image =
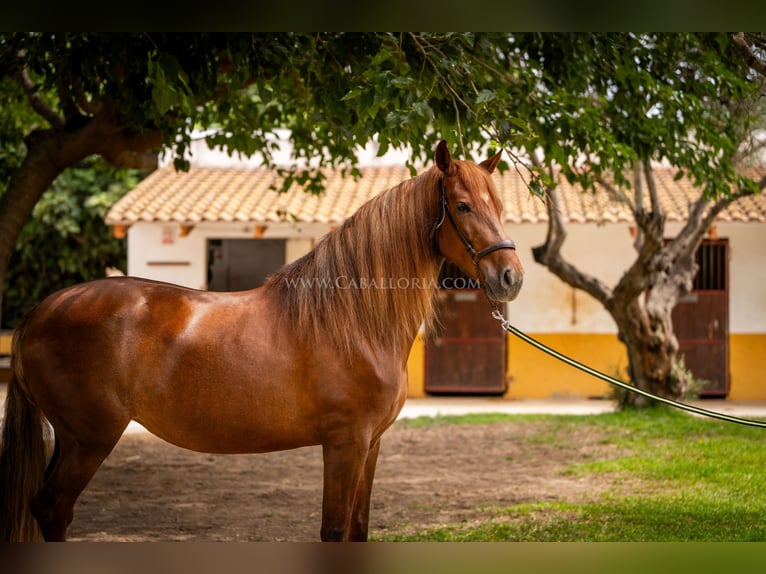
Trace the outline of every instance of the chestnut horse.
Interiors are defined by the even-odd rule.
[[[213,453],[257,453],[315,445],[323,448],[322,540],[366,540],[371,491],[381,436],[396,418],[407,396],[407,355],[419,329],[431,320],[439,270],[445,257],[481,283],[489,299],[509,302],[519,293],[524,273],[512,242],[505,237],[500,217],[502,207],[490,176],[500,159],[500,153],[480,164],[452,159],[444,140],[437,146],[434,167],[370,200],[304,257],[280,269],[259,289],[232,293],[208,292],[137,278],[106,278],[68,288],[49,296],[28,314],[15,331],[0,460],[0,540],[64,540],[76,500],[133,419],[167,442],[192,450]],[[54,449],[46,468],[46,418],[55,433]]]

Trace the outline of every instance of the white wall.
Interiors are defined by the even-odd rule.
[[[263,157],[257,152],[251,157],[247,157],[237,154],[231,156],[220,148],[210,149],[204,138],[208,132],[199,132],[192,135],[192,139],[185,156],[192,166],[221,167],[236,167],[240,169],[256,168],[263,165]],[[389,148],[386,154],[378,156],[379,145],[374,138],[363,147],[357,146],[356,150],[359,166],[366,166],[404,165],[412,156],[412,150],[408,147],[401,149]],[[292,147],[287,130],[276,130],[276,134],[267,134],[266,138],[277,146],[271,150],[275,165],[305,167],[306,161],[302,158],[291,158]],[[173,154],[166,150],[159,158],[160,167],[171,165],[174,159]],[[310,162],[315,168],[317,162]]]
[[[128,229],[128,275],[165,281],[199,289],[206,287],[206,238],[201,234],[192,232],[186,237],[180,237],[180,226],[175,224],[136,223]]]
[[[534,333],[616,333],[616,325],[603,307],[586,293],[572,289],[533,259],[531,248],[544,243],[546,225],[522,224],[507,226],[507,234],[517,243],[517,251],[525,270],[524,286],[517,300],[508,305],[508,316],[519,329]],[[200,289],[207,288],[207,239],[253,237],[253,226],[241,224],[200,224],[186,237],[180,237],[180,226],[176,224],[138,223],[130,228],[128,234],[128,274],[166,281]],[[766,224],[718,224],[718,235],[730,241],[730,333],[766,333]],[[613,287],[635,258],[635,253],[627,224],[570,224],[563,250],[564,256],[579,268]],[[315,241],[330,229],[325,225],[301,225],[282,223],[267,226],[264,238],[287,238],[286,255],[288,262],[308,252]],[[677,233],[679,224],[668,224],[668,234]]]
[[[544,267],[534,261],[531,249],[545,242],[546,224],[522,224],[506,226],[507,234],[516,242],[518,254],[525,269],[524,285],[517,300],[508,305],[509,318],[520,329],[535,333],[616,333],[616,327],[611,317],[598,302],[585,292],[572,289]],[[627,224],[607,224],[599,227],[594,224],[573,224],[568,227],[568,235],[561,252],[566,259],[582,270],[613,286],[631,263],[635,253]]]
[[[202,224],[194,227],[186,237],[180,237],[180,226],[176,224],[146,223],[138,223],[131,226],[128,231],[128,275],[149,278],[173,283],[197,289],[205,289],[207,285],[207,239],[251,238],[255,235],[253,225],[235,224]],[[281,223],[267,226],[263,238],[286,238],[286,262],[290,262],[308,252],[312,247],[314,238],[326,234],[330,227],[323,225],[300,225]]]
[[[616,333],[615,323],[600,304],[584,292],[573,290],[542,266],[534,262],[531,249],[545,241],[546,225],[524,225],[507,226],[507,233],[517,244],[518,253],[526,270],[524,286],[517,300],[508,305],[510,319],[522,330],[539,333]],[[766,333],[766,225],[757,223],[718,223],[718,237],[728,239],[730,250],[729,270],[730,286],[730,333]],[[583,271],[591,274],[613,287],[635,258],[635,252],[627,224],[569,224],[567,239],[562,250],[565,257]],[[667,236],[674,236],[680,229],[680,224],[668,223]]]
[[[730,290],[730,333],[766,333],[766,225],[753,223],[718,224],[718,237],[729,239],[730,251],[729,268]]]
[[[545,226],[526,224],[508,227],[508,234],[517,244],[519,256],[525,268],[525,284],[517,300],[509,305],[509,315],[519,328],[532,332],[615,333],[616,329],[611,318],[598,303],[585,293],[574,290],[532,259],[531,248],[544,242]],[[128,274],[175,283],[198,289],[207,288],[207,239],[253,237],[253,225],[219,223],[198,225],[185,237],[180,237],[180,226],[176,224],[139,223],[130,227],[128,234]],[[626,225],[591,226],[587,225],[572,225],[563,250],[564,255],[577,265],[613,286],[625,269],[609,262],[629,263],[633,254],[630,236]],[[314,241],[330,229],[324,225],[273,224],[267,227],[264,238],[288,238],[286,258],[288,262],[310,251]]]

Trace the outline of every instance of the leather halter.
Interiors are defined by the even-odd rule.
[[[465,247],[472,259],[475,266],[478,268],[479,261],[485,256],[495,251],[502,249],[516,249],[515,243],[511,240],[503,240],[477,252],[473,247],[470,242],[463,234],[457,225],[450,209],[447,199],[442,174],[439,178],[439,213],[435,224],[430,234],[437,254],[441,254],[438,238],[438,231],[444,221],[446,215],[458,237]]]

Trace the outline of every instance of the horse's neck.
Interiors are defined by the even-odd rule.
[[[434,252],[430,238],[435,206],[429,204],[429,197],[417,194],[428,193],[421,187],[426,181],[416,181],[393,189],[365,205],[339,228],[326,237],[310,254],[276,272],[269,281],[267,289],[278,312],[311,336],[314,342],[327,341],[348,356],[356,355],[362,343],[383,353],[394,351],[405,356],[421,325],[431,326],[440,260]]]
[[[358,285],[359,290],[353,291],[347,303],[358,306],[360,318],[368,334],[377,345],[394,345],[407,353],[423,322],[430,329],[441,258],[433,250],[430,234],[433,224],[433,206],[428,206],[427,190],[421,188],[426,181],[411,181],[391,190],[358,212],[357,221],[351,221],[341,238],[345,244],[355,243],[352,253],[358,260],[358,268],[370,275],[359,279],[368,281],[367,286]]]
[[[388,261],[402,264],[403,273],[417,272],[421,277],[425,274],[431,277],[438,273],[442,257],[434,250],[431,234],[435,222],[437,207],[429,204],[433,198],[428,197],[427,190],[421,188],[428,185],[425,173],[419,177],[399,185],[389,192],[390,196],[386,198],[387,204],[381,207],[394,213],[385,219],[391,229],[371,229],[376,233],[390,234],[394,238],[381,237],[373,242],[383,250],[389,250],[382,256]],[[407,262],[416,264],[417,270],[407,266]]]

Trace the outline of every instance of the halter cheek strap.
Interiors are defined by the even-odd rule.
[[[439,179],[439,212],[435,224],[430,233],[431,237],[436,253],[441,253],[439,246],[438,235],[438,230],[442,225],[446,216],[449,220],[458,237],[461,241],[470,255],[475,265],[478,266],[479,261],[488,254],[501,249],[516,249],[515,243],[511,240],[504,240],[494,244],[477,252],[473,247],[470,242],[463,234],[457,225],[448,204],[442,175]]]

